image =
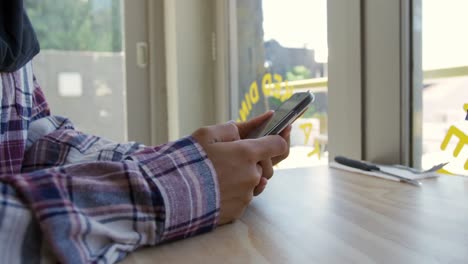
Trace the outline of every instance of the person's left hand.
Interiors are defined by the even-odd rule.
[[[255,196],[259,195],[265,188],[269,179],[273,176],[273,166],[277,164],[288,157],[289,153],[290,140],[291,126],[287,126],[279,135],[285,139],[288,144],[288,151],[282,155],[274,157],[270,159],[260,161],[259,163],[263,170],[262,176],[259,184],[255,187],[254,192]],[[246,122],[236,123],[238,128],[240,137],[241,139],[245,139],[250,133],[260,126],[265,122],[273,115],[274,111],[269,111]]]

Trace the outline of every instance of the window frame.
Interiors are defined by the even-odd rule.
[[[411,126],[410,135],[410,160],[409,165],[413,166],[420,169],[422,165],[423,141],[422,143],[423,122],[422,118],[423,104],[423,96],[422,92],[423,86],[422,48],[422,0],[405,0],[410,3],[406,6],[411,10],[404,14],[409,17],[410,23],[406,28],[409,28],[411,36],[411,40],[409,48],[411,50],[409,57],[413,60],[410,62],[412,66],[410,72],[412,77],[411,81],[412,87],[410,87],[411,98],[410,99],[411,104],[409,110],[411,121],[409,125]]]
[[[328,87],[329,99],[328,105],[329,109],[329,144],[330,158],[338,153],[360,159],[362,155],[361,94],[361,26],[360,22],[361,10],[361,0],[344,1],[328,0],[329,47],[330,53],[343,54],[346,58],[345,63],[341,62],[334,56],[330,55],[328,66],[329,76],[337,76],[329,79]],[[217,10],[216,22],[217,26],[216,36],[217,42],[217,58],[222,57],[224,61],[216,67],[216,82],[223,85],[218,85],[218,93],[223,95],[222,98],[229,96],[228,103],[218,104],[217,111],[226,111],[226,105],[229,105],[228,113],[224,113],[218,121],[225,119],[232,119],[238,110],[237,106],[240,99],[236,97],[238,93],[237,69],[238,65],[237,56],[236,0],[216,0]],[[336,95],[346,93],[346,97]],[[330,45],[331,39],[336,45]]]
[[[329,161],[332,161],[335,156],[341,155],[357,159],[364,159],[365,135],[363,115],[365,108],[364,102],[363,85],[364,74],[363,70],[364,66],[363,58],[363,35],[362,20],[363,4],[361,0],[328,0],[328,43],[329,47],[328,80],[329,100],[328,105]]]
[[[422,97],[414,88],[417,83],[418,76],[414,74],[418,65],[413,56],[415,43],[418,39],[417,33],[413,31],[413,17],[412,0],[389,1],[383,0],[364,0],[363,33],[364,45],[364,71],[365,81],[363,86],[364,92],[364,103],[365,109],[364,113],[365,141],[364,159],[379,163],[392,164],[402,164],[412,166],[418,166],[414,159],[414,151],[419,150],[415,140],[412,136],[417,129],[418,124],[417,113],[413,114],[413,108]],[[382,52],[382,47],[385,47],[385,52]]]
[[[150,111],[148,111],[151,107],[150,101],[149,76],[149,72],[148,67],[139,67],[137,64],[137,43],[148,43],[147,16],[147,0],[141,0],[135,1],[127,0],[123,0],[124,6],[124,24],[125,70],[126,90],[125,88],[127,140],[136,141],[146,144],[151,144],[151,122]]]
[[[328,0],[328,7],[329,69],[328,93],[329,159],[332,160],[337,154],[382,163],[396,163],[408,165],[418,164],[413,155],[418,149],[412,136],[417,129],[417,112],[411,115],[413,106],[418,105],[418,95],[412,90],[418,77],[412,74],[416,65],[413,59],[413,41],[419,41],[418,36],[412,27],[412,5],[416,1],[408,0],[393,1],[379,0]],[[226,35],[223,31],[235,32],[235,0],[216,1],[218,14],[216,19],[217,27],[217,54],[222,54],[228,61],[216,68],[217,84],[228,84],[218,93],[232,97],[229,104],[217,104],[217,111],[225,111],[226,105],[230,105],[229,114],[231,118],[237,109],[233,109],[239,99],[234,97],[238,94],[236,90],[236,57],[235,34],[230,33]],[[380,52],[383,44],[387,47],[385,52]]]
[[[202,126],[215,124],[216,109],[214,71],[215,60],[213,35],[215,22],[215,0],[194,0],[190,1],[182,0],[164,0],[164,27],[166,70],[167,110],[168,119],[167,123],[169,140],[175,140],[190,133]]]
[[[125,37],[126,97],[126,112],[127,140],[136,141],[149,145],[156,145],[164,143],[169,140],[168,118],[168,107],[166,58],[165,13],[165,0],[123,0],[124,4]],[[147,47],[146,53],[147,65],[143,67],[137,63],[137,52],[138,46],[142,43]]]
[[[124,4],[125,52],[126,92],[125,96],[127,113],[126,117],[127,131],[127,140],[136,141],[149,145],[157,145],[167,142],[169,138],[168,119],[167,86],[166,70],[165,25],[165,19],[164,0],[123,0]],[[146,48],[146,54],[143,54],[148,62],[146,66],[139,65],[137,59],[138,46],[143,44]]]

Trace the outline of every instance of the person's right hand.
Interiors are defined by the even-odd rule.
[[[272,167],[289,156],[289,151],[291,126],[290,125],[279,134],[286,141],[288,145],[288,149],[282,155],[260,161],[259,164],[262,167],[263,173],[259,183],[254,190],[254,196],[260,195],[264,190],[269,180],[273,175],[274,171]],[[274,113],[273,111],[268,111],[263,114],[259,115],[248,121],[244,122],[236,123],[239,133],[241,139],[247,138],[255,131],[260,127],[272,117]]]
[[[256,139],[250,139],[240,140],[238,128],[234,123],[228,123],[200,128],[191,135],[204,149],[213,164],[217,174],[220,192],[220,224],[228,223],[240,217],[245,209],[252,199],[254,188],[259,184],[262,174],[262,168],[258,163],[263,160],[270,159],[282,155],[287,152],[289,148],[287,142],[280,136],[268,136]]]

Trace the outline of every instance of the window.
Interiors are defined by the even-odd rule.
[[[445,168],[446,173],[468,175],[468,121],[466,121],[468,108],[468,35],[464,33],[468,24],[468,18],[465,13],[468,8],[468,2],[463,0],[440,1],[432,0],[421,0],[421,7],[414,7],[421,10],[422,32],[422,45],[414,47],[422,50],[422,71],[423,75],[421,96],[422,100],[421,109],[415,109],[416,113],[421,112],[422,120],[422,135],[417,143],[422,145],[421,151],[415,154],[420,157],[422,168],[428,168],[441,162],[450,162]]]
[[[27,0],[26,8],[37,34],[41,47],[41,51],[34,61],[34,68],[36,76],[45,93],[53,114],[65,116],[71,119],[77,129],[116,140],[126,140],[125,109],[125,56],[123,48],[123,3],[119,0],[100,0],[78,1],[73,0],[53,1],[41,1]]]
[[[303,116],[293,124],[291,135],[291,153],[288,159],[279,164],[279,168],[285,168],[326,164],[328,159],[327,146],[328,141],[327,114],[328,110],[327,89],[328,62],[327,27],[327,0],[293,0],[289,1],[275,0],[237,0],[230,7],[230,15],[234,17],[234,23],[230,24],[231,54],[230,60],[231,74],[230,96],[231,104],[231,118],[240,121],[245,121],[270,109],[274,109],[296,92],[309,90],[315,94],[315,100]]]

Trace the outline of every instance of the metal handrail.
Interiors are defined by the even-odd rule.
[[[468,66],[462,66],[458,67],[444,68],[439,69],[427,70],[423,72],[423,75],[424,79],[429,79],[448,78],[453,77],[468,76]]]
[[[279,83],[282,88],[289,87],[293,87],[294,90],[309,90],[317,92],[323,91],[327,91],[328,82],[328,78],[317,78],[300,80],[292,81],[287,81]],[[424,79],[433,79],[448,78],[455,77],[468,76],[468,66],[462,66],[458,67],[445,68],[428,70],[423,72]],[[268,89],[275,89],[275,85],[279,84],[269,84],[265,87]]]

